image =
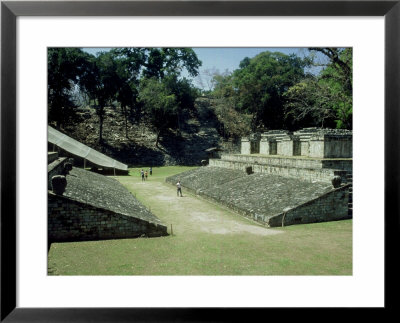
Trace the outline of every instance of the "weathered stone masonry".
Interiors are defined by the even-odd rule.
[[[131,238],[145,235],[149,237],[167,235],[166,226],[159,223],[154,223],[130,216],[122,214],[118,214],[109,210],[99,208],[62,196],[48,192],[48,238],[50,242],[61,241],[76,241],[106,239]]]
[[[299,224],[322,222],[347,219],[351,217],[348,215],[349,183],[348,185],[343,186],[294,208],[286,210],[280,214],[269,219],[268,225],[272,227]]]
[[[115,179],[81,169],[72,167],[67,158],[59,158],[48,165],[49,188],[48,193],[48,235],[49,243],[59,241],[73,241],[107,239],[130,238],[141,236],[146,236],[150,237],[167,235],[167,227],[135,198],[132,194]],[[66,181],[65,191],[54,191],[55,187],[52,186],[54,179],[60,177]],[[66,172],[66,168],[71,170]]]
[[[238,213],[268,226],[282,226],[282,215],[286,212],[284,225],[337,220],[348,218],[349,185],[344,185],[334,190],[331,183],[319,182],[312,183],[296,179],[273,175],[255,173],[247,176],[244,171],[228,169],[218,167],[206,166],[169,177],[165,180],[173,185],[179,177],[185,190],[228,207]]]
[[[265,132],[259,135],[254,135],[242,138],[242,146],[241,154],[246,155],[260,153],[266,155],[297,156],[304,156],[316,158],[352,158],[352,132],[348,130],[331,129],[306,128],[292,133],[282,130],[274,130]],[[258,151],[250,147],[259,147]]]
[[[327,159],[323,160],[316,160],[308,158],[290,158],[278,156],[243,155],[222,155],[220,159],[209,159],[209,165],[215,167],[219,167],[227,169],[242,170],[244,171],[247,167],[252,167],[252,171],[256,173],[261,173],[277,175],[305,180],[306,181],[321,181],[330,182],[334,176],[342,176],[344,184],[346,181],[346,175],[352,170],[352,160],[347,159],[337,160],[331,160]]]

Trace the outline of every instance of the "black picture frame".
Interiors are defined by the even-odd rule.
[[[1,283],[1,322],[141,322],[238,321],[242,315],[256,318],[259,314],[263,315],[263,309],[193,308],[47,308],[17,308],[16,273],[16,164],[17,160],[16,151],[16,22],[17,16],[384,16],[385,22],[385,180],[385,309],[377,309],[379,318],[383,311],[396,310],[396,295],[392,293],[400,285],[395,261],[399,252],[399,159],[400,151],[399,147],[400,69],[400,1],[323,1],[319,0],[309,1],[170,1],[166,1],[53,1],[2,1],[1,6]],[[334,317],[335,313],[330,309],[325,309]],[[284,309],[268,309],[282,312]],[[298,315],[305,312],[297,309]],[[373,178],[373,170],[369,175]]]

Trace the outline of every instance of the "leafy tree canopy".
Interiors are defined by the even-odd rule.
[[[73,98],[73,93],[87,71],[86,66],[87,60],[89,55],[77,48],[49,48],[48,53],[48,98],[49,120],[55,122],[58,128],[59,127],[74,120],[76,116],[75,112],[76,104]]]
[[[295,84],[305,76],[304,68],[310,64],[310,60],[300,58],[294,55],[287,55],[277,52],[270,52],[266,51],[251,59],[245,58],[240,64],[240,68],[234,71],[231,75],[223,77],[217,75],[215,79],[216,85],[214,94],[221,96],[233,97],[235,106],[237,111],[244,114],[251,114],[253,119],[251,126],[252,130],[265,127],[272,129],[281,128],[285,127],[284,120],[283,95],[288,88]]]
[[[309,77],[292,86],[285,94],[286,103],[285,101],[286,118],[289,123],[296,126],[315,126],[352,129],[352,48],[311,48],[311,50],[320,52],[327,56],[329,60],[319,75],[315,77]]]
[[[160,117],[162,119],[162,113],[153,113],[157,107],[153,106],[156,98],[161,105],[160,109],[168,111],[168,115],[176,116],[175,121],[179,128],[181,111],[193,109],[194,105],[194,100],[198,93],[189,80],[179,77],[185,68],[192,77],[197,75],[201,63],[192,48],[117,48],[94,55],[87,54],[78,48],[50,48],[48,52],[49,87],[49,123],[54,121],[59,124],[71,122],[67,112],[73,115],[75,111],[74,92],[81,92],[80,97],[86,97],[95,108],[100,121],[99,142],[102,143],[102,128],[105,115],[105,107],[112,106],[112,102],[118,102],[125,117],[125,124],[127,130],[128,107],[132,115],[133,110],[140,111],[143,106],[146,110],[145,115],[149,117],[152,124],[159,128],[158,121],[152,118]],[[147,93],[160,90],[160,95],[151,100]],[[168,125],[172,125],[172,118],[166,118]]]

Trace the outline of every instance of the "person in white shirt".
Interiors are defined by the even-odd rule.
[[[176,183],[177,189],[177,195],[178,197],[180,193],[181,198],[183,196],[182,193],[181,184],[179,179],[177,185]]]

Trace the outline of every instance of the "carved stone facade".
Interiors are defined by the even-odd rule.
[[[282,130],[274,130],[262,133],[261,135],[253,135],[248,137],[242,138],[241,147],[241,154],[247,155],[254,154],[288,156],[300,156],[316,158],[352,158],[352,132],[348,130],[331,129],[306,128],[292,133]]]

